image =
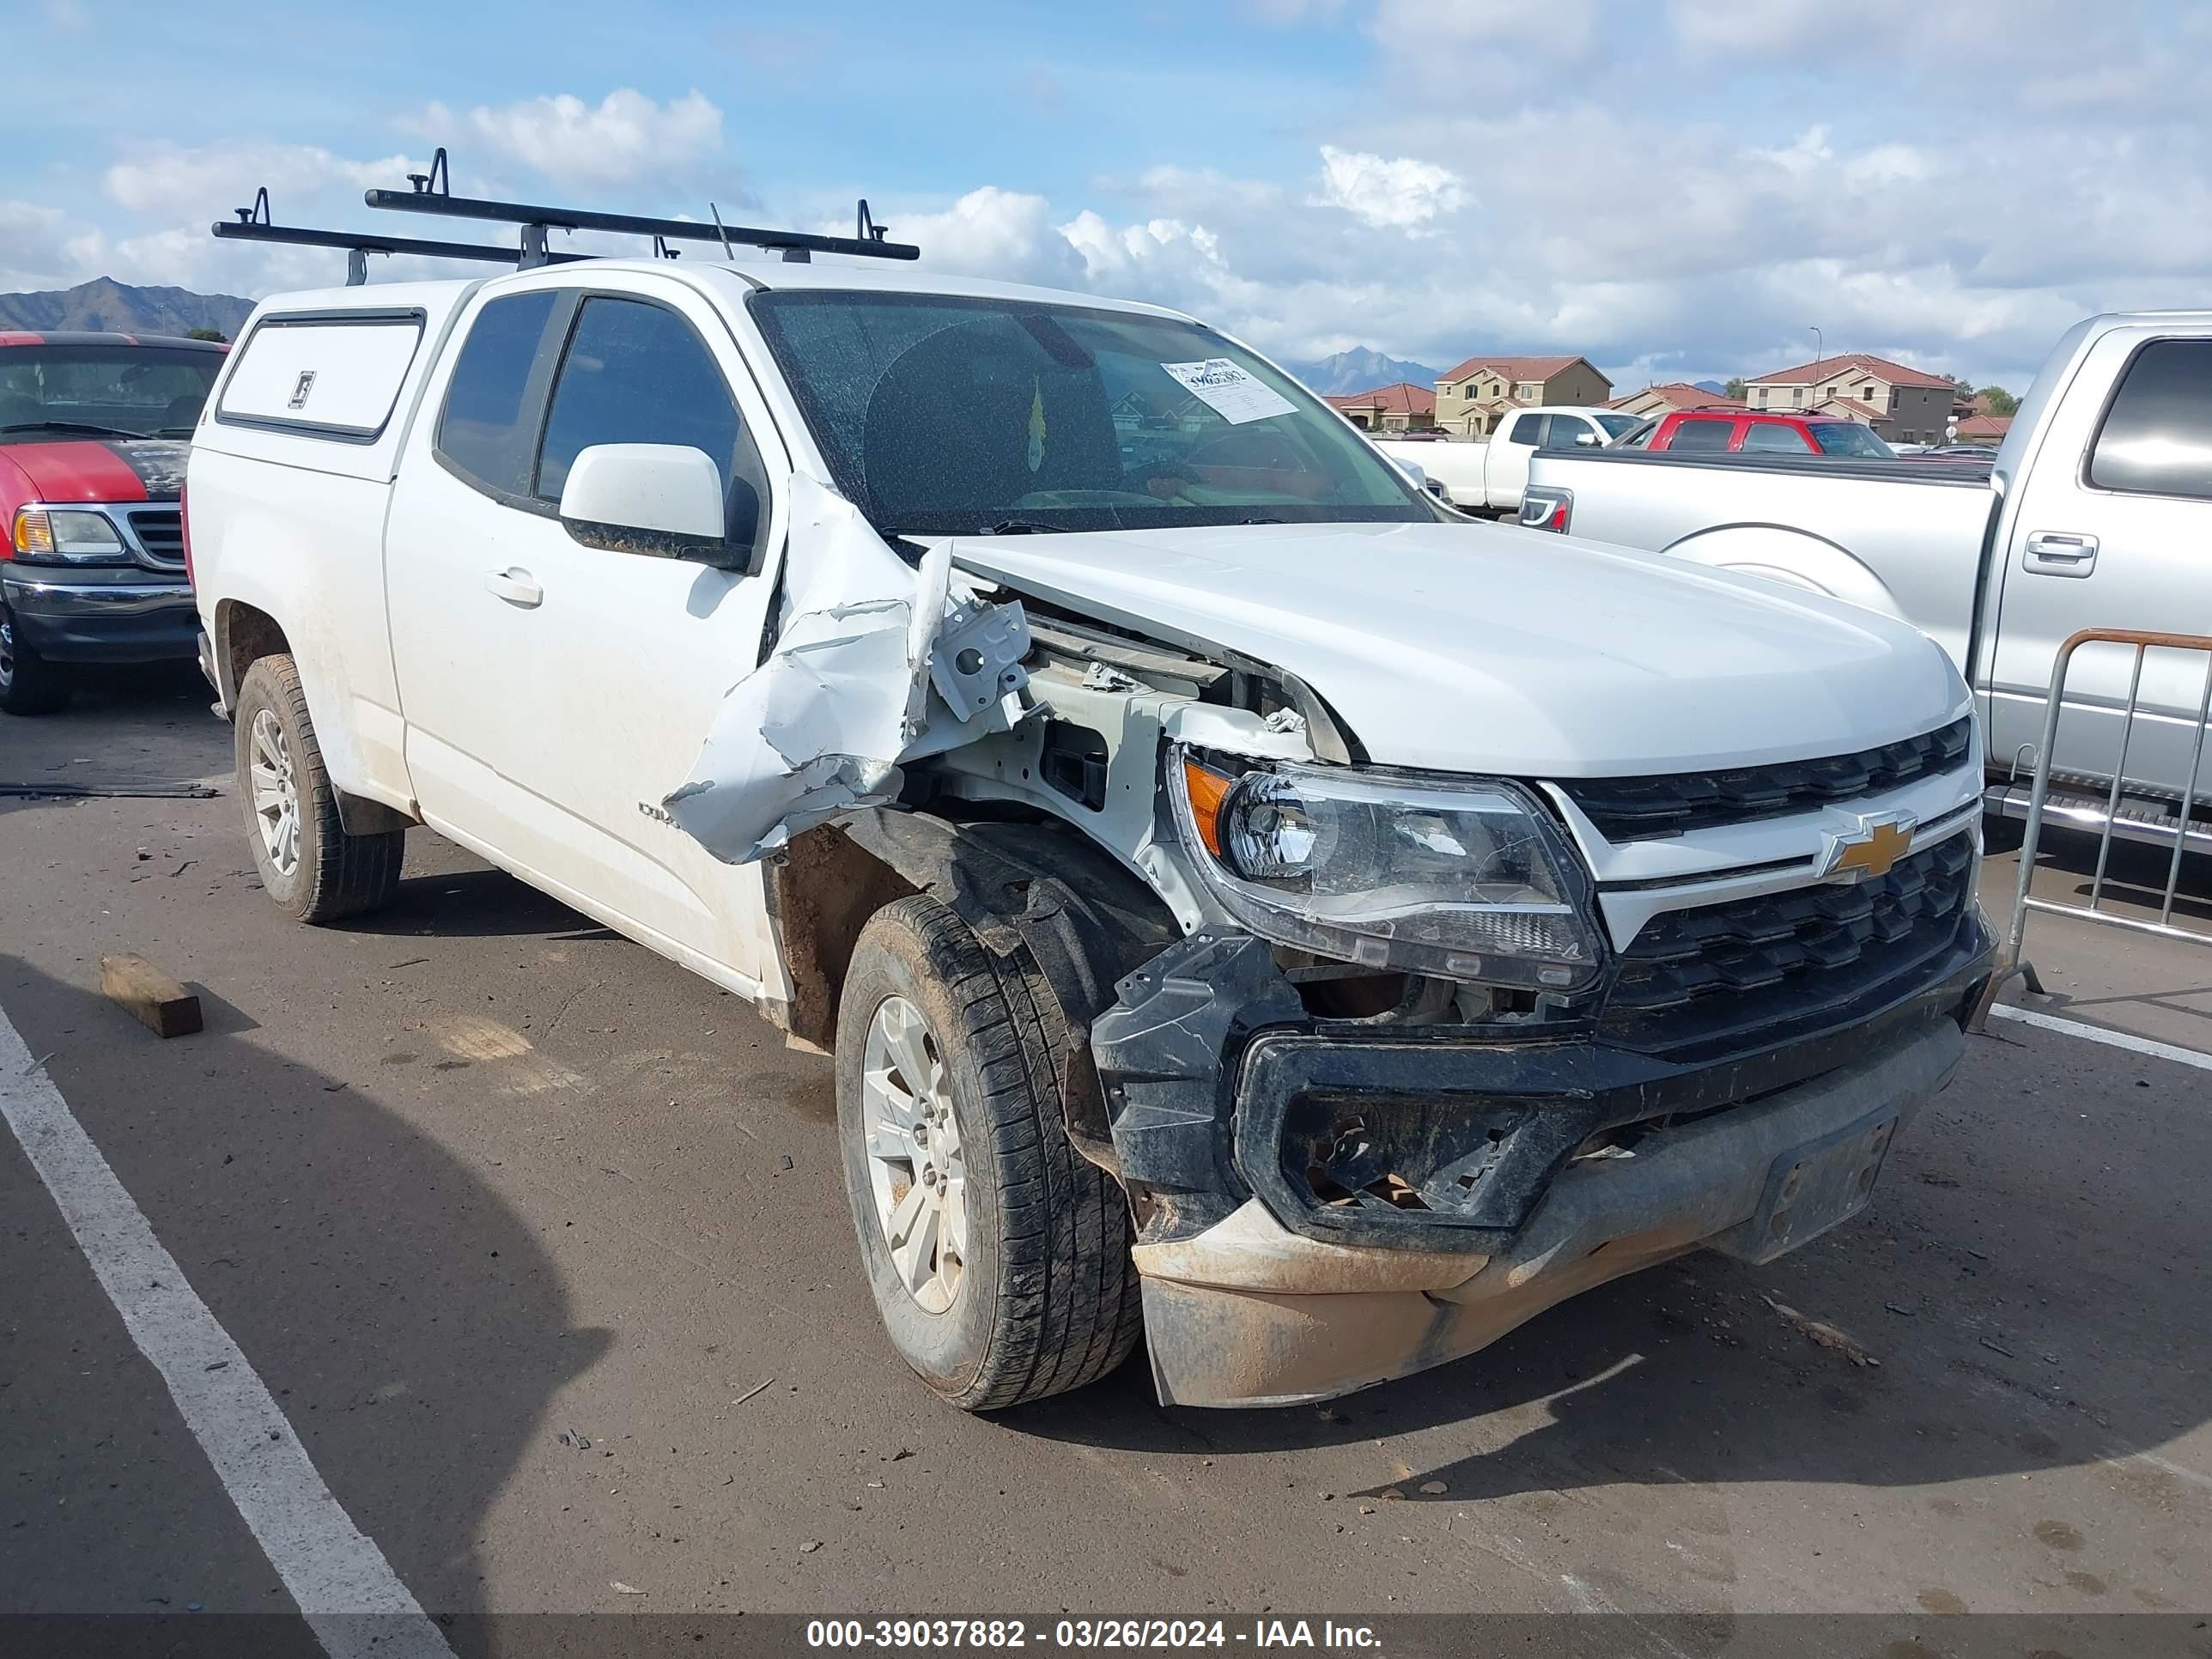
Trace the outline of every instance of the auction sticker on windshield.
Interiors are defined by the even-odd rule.
[[[1296,406],[1228,359],[1217,358],[1194,362],[1161,364],[1164,370],[1233,425],[1294,412]]]

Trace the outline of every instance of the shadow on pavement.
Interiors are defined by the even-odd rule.
[[[364,1091],[264,1052],[227,1019],[195,1036],[161,1042],[98,995],[53,979],[11,956],[0,957],[0,988],[9,1015],[185,1273],[274,1395],[327,1485],[429,1613],[465,1617],[486,1610],[478,1544],[489,1511],[556,1393],[609,1350],[611,1333],[574,1327],[561,1275],[532,1231],[469,1166]],[[103,1505],[79,1458],[58,1472],[69,1522],[5,1533],[24,1610],[141,1612],[130,1574],[161,1566],[161,1553],[189,1547],[161,1533],[161,1496],[137,1489]],[[0,1441],[11,1470],[35,1460],[34,1445],[83,1427],[0,1415]],[[192,1480],[213,1480],[204,1463],[187,1456]]]
[[[574,939],[616,939],[618,935],[501,869],[479,867],[459,871],[417,874],[404,878],[393,900],[371,915],[337,923],[337,931],[386,936],[465,937],[531,937]],[[410,857],[422,839],[435,833],[420,827],[410,832]]]
[[[1977,1039],[1961,1079],[1901,1137],[1873,1206],[1856,1220],[1763,1269],[1708,1253],[1688,1256],[1571,1299],[1469,1358],[1323,1406],[1242,1413],[1161,1409],[1140,1359],[1093,1389],[1005,1414],[1007,1427],[1052,1438],[1171,1454],[1261,1453],[1396,1434],[1504,1413],[1476,1435],[1495,1449],[1416,1470],[1391,1489],[1408,1501],[1455,1501],[1613,1485],[1813,1481],[1872,1486],[1920,1486],[2118,1459],[2110,1474],[2157,1509],[2212,1525],[2212,1479],[2158,1457],[2159,1448],[2212,1417],[2212,1372],[2183,1357],[2212,1326],[2212,1277],[2196,1172],[2212,1164],[2212,1125],[2189,1073],[2100,1049],[2054,1060],[2001,1039]],[[1810,1340],[1765,1297],[1846,1330],[1879,1360],[1865,1367]]]
[[[2115,840],[2112,845],[2104,875],[2100,905],[2116,913],[2155,921],[2172,869],[2172,849]],[[2096,882],[2099,839],[2092,833],[2051,828],[2043,834],[2038,853],[2036,895],[2062,902],[2087,906]],[[2185,927],[2212,921],[2212,856],[2185,852],[2181,863],[2172,913],[2175,922]],[[2015,835],[2006,850],[2016,851],[2021,842]],[[2011,894],[2007,891],[2005,910],[2008,916]],[[2001,927],[2006,915],[1993,918]]]

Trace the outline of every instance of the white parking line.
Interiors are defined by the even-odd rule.
[[[320,1477],[273,1398],[239,1348],[202,1301],[6,1017],[0,1012],[0,1109],[140,1351],[153,1364],[231,1499],[327,1652],[343,1659],[453,1659],[450,1648],[373,1542],[353,1524]]]
[[[1990,1009],[1991,1015],[2203,1070],[2212,1071],[2212,1054],[2008,1005],[1996,1005]]]

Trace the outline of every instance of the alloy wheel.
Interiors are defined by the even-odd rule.
[[[256,713],[249,733],[249,771],[255,819],[268,860],[279,875],[289,877],[299,863],[301,829],[300,799],[292,754],[285,729],[273,710],[264,708]]]
[[[863,1109],[869,1172],[877,1216],[900,1279],[924,1311],[939,1315],[950,1309],[962,1285],[968,1245],[965,1166],[948,1073],[937,1044],[919,1010],[905,998],[893,994],[878,1006],[868,1029],[863,1056]]]

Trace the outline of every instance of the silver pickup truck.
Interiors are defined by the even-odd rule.
[[[2099,315],[2067,332],[2039,373],[1989,472],[1935,463],[1739,455],[1717,459],[1612,449],[1536,454],[1519,520],[1523,526],[1644,549],[1796,585],[1904,618],[1946,648],[1972,687],[1985,727],[1991,811],[2024,818],[2057,647],[2086,627],[2212,634],[2212,311]],[[2202,654],[2154,650],[2146,657],[2115,834],[2170,846],[2179,828],[2196,851],[2212,851],[2212,825],[2201,814],[2212,783],[2212,744],[2200,749],[2209,667]],[[2073,660],[2053,764],[2053,809],[2063,821],[2097,828],[2119,758],[2135,653],[2123,646],[2089,644]],[[2184,830],[2178,818],[2193,766],[2198,813]]]

